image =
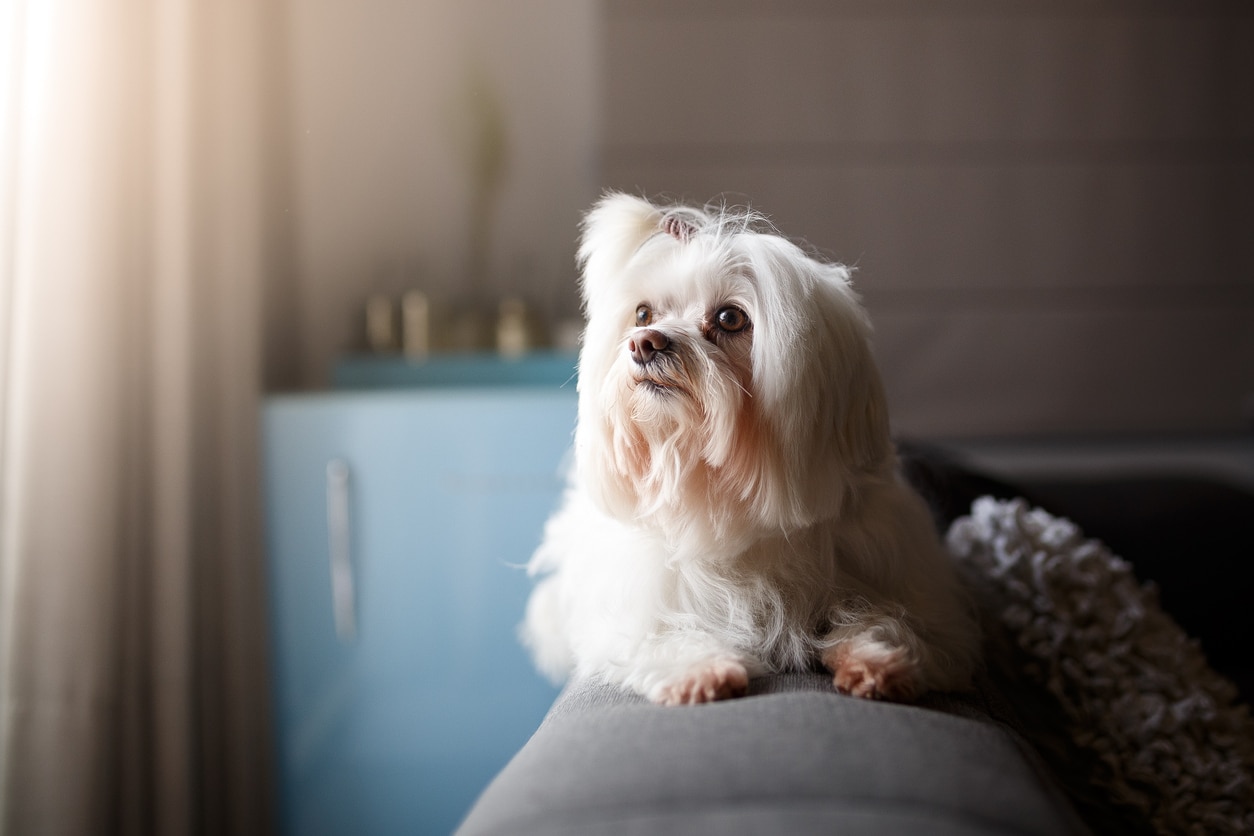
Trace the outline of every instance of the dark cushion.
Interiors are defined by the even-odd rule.
[[[692,707],[658,707],[616,687],[580,682],[567,688],[538,731],[482,795],[459,832],[465,834],[660,834],[822,833],[1053,834],[1085,832],[1080,822],[1029,748],[1015,732],[991,718],[977,697],[932,696],[919,706],[896,705],[835,694],[826,674],[784,674],[755,680],[746,698]]]
[[[969,512],[974,499],[988,494],[1004,500],[1022,496],[1032,505],[1076,523],[1088,536],[1102,541],[1111,552],[1131,563],[1139,580],[1153,582],[1159,590],[1163,607],[1189,635],[1199,640],[1213,668],[1237,684],[1244,701],[1254,703],[1254,660],[1246,637],[1254,633],[1254,610],[1246,604],[1254,594],[1254,505],[1254,494],[1245,486],[1206,475],[1162,470],[1132,474],[1093,474],[1068,478],[1020,477],[1013,483],[971,469],[941,447],[902,439],[899,444],[905,476],[931,506],[939,532],[945,532],[956,518]]]

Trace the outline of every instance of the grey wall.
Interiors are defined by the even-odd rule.
[[[605,33],[604,185],[650,194],[754,203],[784,230],[859,268],[855,278],[877,324],[877,348],[900,431],[926,435],[1196,431],[1250,427],[1254,386],[1254,25],[1250,3],[1038,0],[778,0],[774,2],[609,0]]]

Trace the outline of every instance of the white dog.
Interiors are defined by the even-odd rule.
[[[630,195],[608,194],[586,216],[579,255],[587,323],[579,364],[579,400],[572,482],[528,568],[541,579],[529,602],[522,634],[542,670],[557,679],[572,673],[626,686],[661,704],[699,703],[742,695],[752,676],[823,665],[833,673],[836,690],[858,696],[899,700],[967,685],[977,654],[978,633],[924,504],[899,477],[882,388],[869,346],[870,325],[842,266],[820,262],[769,229],[753,213],[656,205]]]

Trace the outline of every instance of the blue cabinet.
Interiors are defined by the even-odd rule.
[[[545,521],[558,499],[577,406],[573,383],[552,386],[440,388],[277,396],[266,400],[263,416],[264,469],[281,819],[286,834],[414,834],[451,832],[480,791],[535,729],[557,692],[536,673],[515,635],[531,584],[522,567],[539,541]]]

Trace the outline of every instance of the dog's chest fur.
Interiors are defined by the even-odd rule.
[[[821,639],[832,627],[832,609],[840,607],[841,600],[854,597],[833,555],[810,542],[813,538],[804,535],[793,538],[774,538],[756,543],[736,557],[679,561],[666,567],[667,586],[666,611],[660,615],[665,627],[682,629],[685,625],[699,625],[702,630],[719,632],[730,642],[761,657],[772,670],[807,668],[819,653]]]

